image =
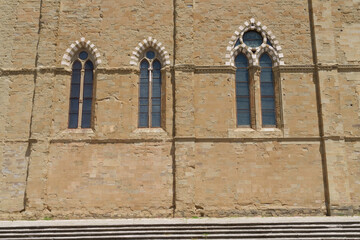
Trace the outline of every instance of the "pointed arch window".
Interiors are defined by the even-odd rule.
[[[278,54],[272,44],[269,37],[266,33],[260,31],[254,26],[249,26],[248,28],[244,28],[243,32],[238,34],[238,38],[233,41],[233,49],[234,57],[233,62],[236,69],[235,75],[236,89],[236,103],[237,127],[250,127],[255,129],[268,128],[274,128],[279,127],[281,122],[280,97],[279,73],[275,67],[279,65]],[[276,71],[274,75],[274,70]]]
[[[76,55],[76,59],[73,63],[72,68],[72,74],[70,94],[69,120],[68,124],[68,128],[76,129],[77,128],[91,128],[92,116],[93,94],[94,70],[94,66],[90,55],[85,51],[81,51]]]
[[[261,99],[262,127],[276,126],[276,121],[275,100],[275,95],[274,86],[273,71],[272,69],[273,65],[272,61],[270,57],[266,52],[260,58],[260,79]]]
[[[139,95],[139,115],[138,126],[142,128],[147,128],[149,127],[154,128],[161,127],[161,90],[162,86],[161,71],[161,63],[159,60],[158,54],[154,50],[150,49],[146,51],[140,63],[140,72]]]
[[[250,98],[249,85],[249,81],[248,60],[244,54],[240,54],[235,58],[236,74],[236,96],[237,118],[237,126],[250,126],[251,124]]]

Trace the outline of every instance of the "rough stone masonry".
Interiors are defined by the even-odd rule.
[[[360,2],[356,0],[245,0],[241,1],[195,0],[77,0],[0,0],[0,219],[91,218],[226,216],[353,215],[360,213]],[[68,129],[72,65],[79,51],[89,52],[95,65],[91,128]],[[161,61],[161,128],[138,128],[140,61],[147,49],[155,49]],[[250,58],[251,126],[240,128],[237,124],[234,57],[242,52]],[[260,68],[257,59],[262,50],[272,56],[276,101],[276,126],[268,128],[261,125]],[[257,31],[270,40],[253,51],[245,45],[235,46],[236,39],[240,38],[246,29]]]

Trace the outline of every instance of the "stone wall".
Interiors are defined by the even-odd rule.
[[[0,0],[0,41],[2,45],[0,49],[0,139],[0,219],[45,218],[189,217],[196,216],[280,216],[295,215],[356,214],[360,212],[359,180],[360,146],[360,55],[358,34],[360,25],[358,1],[293,0],[259,1],[206,1],[184,0],[167,1],[84,0],[10,1]],[[232,35],[252,19],[277,39],[284,63],[275,68],[279,102],[279,126],[275,128],[237,128],[236,120],[235,69],[228,64]],[[76,44],[93,52],[96,60],[93,125],[91,129],[68,129],[68,119],[72,57],[76,52]],[[162,128],[138,128],[139,80],[138,54],[146,44],[151,44],[162,52]]]

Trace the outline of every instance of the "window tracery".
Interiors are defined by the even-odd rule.
[[[151,128],[161,127],[161,87],[162,89],[161,80],[161,63],[159,59],[160,57],[158,53],[154,49],[150,48],[142,54],[140,64],[140,71],[139,94],[139,115],[138,126],[142,128],[152,127]]]
[[[94,66],[93,62],[92,57],[87,51],[83,50],[77,53],[73,62],[72,67],[72,72],[70,93],[69,114],[68,128],[74,129],[79,128],[91,128],[92,117],[92,113],[94,73]]]
[[[281,52],[281,48],[278,44],[271,32],[267,32],[265,26],[261,26],[261,22],[255,23],[255,19],[251,19],[249,23],[245,21],[245,27],[240,26],[240,32],[236,31],[228,48],[229,54],[227,54],[229,61],[225,64],[231,65],[236,67],[235,81],[236,95],[236,105],[237,127],[251,127],[256,129],[272,127],[279,127],[280,123],[279,84],[279,74],[274,72],[274,67],[285,64],[282,60],[283,56]]]

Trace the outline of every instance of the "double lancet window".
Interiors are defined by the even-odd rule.
[[[267,35],[251,29],[240,34],[234,45],[234,65],[236,68],[235,80],[236,94],[236,105],[237,127],[251,127],[255,129],[274,127],[279,127],[280,123],[279,104],[279,89],[278,78],[274,73],[274,60],[277,53]]]
[[[140,71],[139,94],[139,115],[138,126],[141,128],[152,128],[161,127],[161,63],[158,56],[157,52],[152,49],[148,49],[145,53],[143,57],[140,62]]]
[[[94,73],[94,66],[91,60],[91,56],[85,51],[80,51],[76,56],[72,66],[71,90],[70,91],[70,101],[69,116],[68,127],[73,129],[80,128],[91,128],[92,116],[93,91]]]

